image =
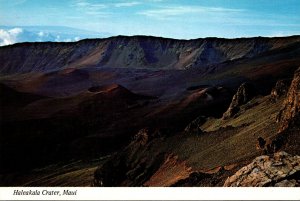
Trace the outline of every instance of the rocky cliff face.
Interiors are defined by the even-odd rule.
[[[273,157],[267,156],[266,155],[260,156],[253,160],[253,162],[248,165],[243,167],[232,176],[227,179],[224,184],[225,187],[261,187],[265,186],[286,187],[291,187],[300,186],[300,156],[294,156],[290,155],[285,152],[279,152],[275,153]]]
[[[291,124],[296,125],[300,125],[300,113],[299,115],[300,109],[300,68],[297,68],[299,69],[295,72],[293,80],[287,94],[282,110],[280,112],[278,120],[280,124],[279,132],[281,132],[288,128]]]
[[[71,43],[27,43],[17,44],[0,48],[0,62],[2,65],[0,71],[1,74],[25,73],[34,71],[49,71],[66,68],[77,68],[89,66],[93,66],[111,68],[132,68],[165,69],[183,69],[216,64],[241,58],[250,58],[267,51],[283,47],[300,41],[300,37],[278,38],[260,38],[238,39],[223,39],[211,38],[191,40],[179,40],[141,36],[137,36],[131,37],[120,36],[111,38],[87,40]]]

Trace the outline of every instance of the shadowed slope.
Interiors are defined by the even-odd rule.
[[[140,124],[139,119],[140,116],[149,112],[149,109],[141,107],[153,98],[136,94],[119,85],[111,85],[101,87],[104,91],[91,92],[87,91],[72,97],[62,98],[46,98],[34,101],[20,108],[16,112],[9,111],[7,116],[1,120],[1,153],[0,157],[1,163],[0,170],[5,171],[20,170],[29,168],[54,161],[65,160],[85,156],[89,158],[101,153],[118,149],[126,143],[131,134],[135,132],[137,126]],[[16,164],[23,164],[22,168]],[[19,161],[14,159],[19,157]]]

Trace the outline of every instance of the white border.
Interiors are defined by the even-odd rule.
[[[217,187],[210,188],[208,187],[193,187],[189,188],[175,187],[172,188],[168,187],[126,187],[98,187],[100,188],[84,187],[77,188],[71,187],[3,187],[0,190],[0,200],[300,200],[300,188],[279,188],[281,187],[274,188],[270,187],[260,188],[256,187],[252,188],[248,187],[249,188]],[[32,196],[26,195],[13,195],[15,190],[21,190],[26,191],[30,190],[35,191],[60,191],[61,195],[51,196],[41,195],[37,196],[37,195]],[[63,190],[77,191],[77,195],[62,195]]]

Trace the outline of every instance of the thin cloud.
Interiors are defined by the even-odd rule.
[[[155,2],[161,2],[165,0],[163,0],[149,0]]]
[[[106,4],[94,3],[90,3],[89,1],[83,0],[77,0],[74,2],[76,3],[71,6],[83,9],[91,9],[95,10],[96,9],[100,10],[108,7],[107,6]]]
[[[115,3],[114,6],[117,7],[130,7],[135,6],[141,4],[141,2],[133,1],[135,2],[125,2]]]
[[[237,15],[224,17],[220,20],[228,25],[239,26],[254,26],[275,27],[286,27],[295,28],[300,27],[300,24],[295,23],[296,19],[290,18],[292,17],[287,17],[283,15],[276,15],[261,13],[256,13],[244,12]],[[284,21],[290,21],[287,23],[281,23]]]
[[[241,9],[234,9],[218,7],[214,7],[190,6],[171,6],[169,7],[165,7],[156,9],[146,10],[138,12],[138,14],[153,18],[160,19],[167,19],[171,17],[179,16],[187,14],[220,14],[237,13],[245,11]]]
[[[105,4],[96,3],[92,3],[86,0],[75,0],[73,4],[71,6],[76,8],[79,11],[84,13],[88,15],[91,15],[97,17],[109,17],[110,15],[110,13],[105,11],[105,10],[108,6]]]
[[[85,18],[82,16],[66,16],[66,19],[76,20],[83,19]]]
[[[82,1],[78,2],[75,3],[77,7],[86,7],[90,5],[90,3]]]
[[[138,5],[143,3],[138,1],[126,2],[107,3],[103,4],[99,3],[93,3],[87,0],[75,0],[74,4],[72,5],[73,7],[89,9],[102,9],[112,7],[130,7]]]
[[[28,0],[17,0],[13,2],[14,7],[15,5],[19,5],[23,4]]]

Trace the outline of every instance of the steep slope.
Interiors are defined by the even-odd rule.
[[[287,38],[256,38],[234,39],[224,39],[212,38],[189,40],[178,40],[152,37],[140,36],[127,37],[123,36],[109,38],[105,39],[83,40],[75,43],[22,43],[0,48],[0,61],[1,65],[0,74],[8,74],[49,71],[66,68],[78,68],[86,66],[92,66],[114,68],[136,68],[159,69],[183,69],[211,65],[242,58],[250,58],[264,52],[286,46],[296,42],[300,41],[300,37],[296,36]]]
[[[165,130],[157,131],[153,131],[149,130],[145,135],[147,140],[139,141],[134,141],[129,145],[125,149],[109,159],[104,165],[99,167],[95,174],[95,185],[110,186],[157,186],[162,185],[173,186],[222,186],[227,176],[231,175],[239,167],[260,154],[255,147],[256,139],[260,136],[267,138],[277,135],[277,126],[275,120],[282,103],[283,99],[275,103],[271,103],[268,96],[255,99],[241,108],[239,116],[234,119],[228,119],[224,120],[220,119],[209,118],[205,124],[201,126],[202,132],[169,132]],[[114,184],[109,182],[114,180]]]

